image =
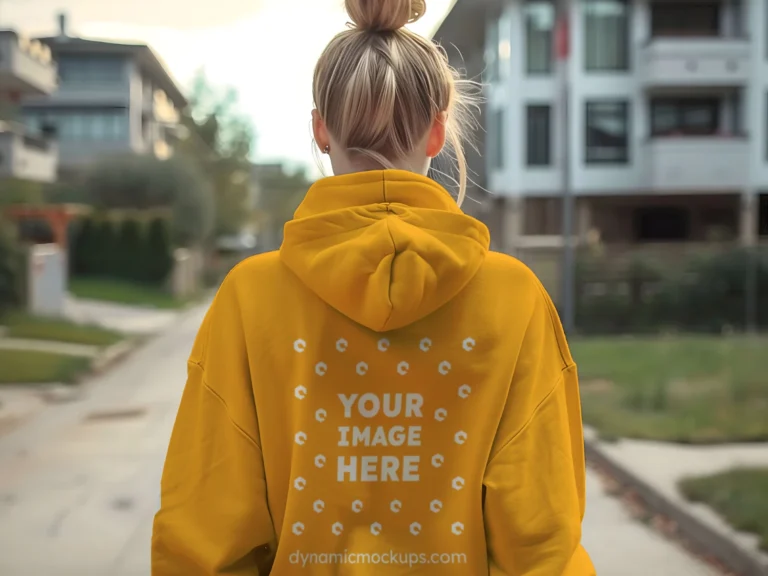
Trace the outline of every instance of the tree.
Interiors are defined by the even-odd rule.
[[[89,174],[85,183],[88,199],[96,207],[104,210],[125,209],[147,210],[156,209],[168,209],[172,211],[172,237],[175,244],[189,246],[205,241],[209,237],[213,227],[214,198],[209,184],[201,168],[187,158],[175,157],[165,161],[147,156],[128,156],[106,159],[96,165]]]
[[[247,205],[250,194],[250,157],[254,144],[254,131],[250,121],[237,111],[237,92],[230,88],[223,91],[215,89],[208,81],[204,73],[199,71],[192,84],[189,110],[181,120],[188,136],[180,144],[180,152],[204,168],[214,192],[216,209],[215,232],[217,236],[238,233],[249,219],[251,207]]]
[[[282,241],[282,232],[284,224],[292,218],[295,211],[303,199],[310,185],[310,181],[303,170],[298,170],[293,173],[287,173],[282,166],[266,166],[261,170],[257,170],[259,191],[258,209],[261,215],[260,223],[263,233],[262,243],[266,244],[266,249],[277,249]]]

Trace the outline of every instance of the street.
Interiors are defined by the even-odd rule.
[[[204,311],[201,307],[189,313],[169,329],[108,374],[91,381],[85,400],[49,407],[35,419],[0,439],[0,574],[6,576],[148,576],[152,517],[158,506],[161,468],[186,373],[186,359]],[[604,494],[596,474],[588,474],[587,515],[584,528],[584,543],[601,575],[705,576],[714,572],[646,526],[633,521],[618,501]]]

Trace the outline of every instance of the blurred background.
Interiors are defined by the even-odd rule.
[[[518,257],[533,269],[558,305],[580,372],[589,469],[584,541],[602,575],[768,575],[768,373],[762,363],[768,352],[768,5],[760,0],[430,0],[426,16],[412,28],[442,44],[454,66],[482,85],[485,96],[469,156],[471,179],[464,210],[489,225],[493,249]],[[149,574],[149,540],[165,450],[185,378],[185,360],[212,293],[237,261],[281,246],[282,230],[313,181],[331,172],[314,151],[310,125],[312,68],[325,45],[347,22],[340,0],[220,0],[206,10],[180,0],[115,2],[96,0],[0,0],[0,576],[129,575]],[[430,175],[456,191],[451,158],[441,158]]]

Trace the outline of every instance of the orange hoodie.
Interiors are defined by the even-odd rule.
[[[297,574],[336,575],[588,576],[595,572],[580,542],[586,477],[576,369],[553,304],[533,274],[515,259],[488,251],[489,233],[482,224],[463,214],[446,191],[432,180],[404,171],[373,171],[319,180],[309,191],[294,220],[286,225],[282,251],[248,259],[228,275],[204,321],[189,360],[189,376],[172,436],[162,481],[161,508],[155,519],[152,549],[153,576],[262,575],[285,576]]]

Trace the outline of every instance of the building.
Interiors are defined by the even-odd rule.
[[[64,175],[76,172],[104,155],[129,153],[152,154],[163,159],[171,155],[180,112],[187,104],[187,100],[156,54],[147,45],[106,42],[73,37],[68,34],[66,15],[60,15],[58,35],[38,39],[49,48],[58,64],[59,87],[52,95],[24,99],[24,119],[29,128],[40,131],[47,127],[55,128],[60,144],[60,172]]]
[[[605,246],[635,246],[651,243],[685,245],[720,242],[754,245],[761,235],[768,235],[768,26],[768,5],[744,0],[571,0],[569,31],[568,155],[571,189],[576,199],[575,231],[580,242],[598,238]],[[483,50],[487,102],[484,117],[486,140],[485,182],[492,194],[483,201],[499,249],[531,258],[532,250],[557,251],[562,245],[562,164],[557,145],[563,133],[554,55],[555,6],[552,0],[459,0],[435,36],[441,42],[464,45],[464,58],[476,65],[479,51]],[[465,25],[483,17],[484,29]]]
[[[57,68],[51,57],[50,50],[40,42],[31,41],[11,30],[0,30],[0,179],[15,179],[42,182],[52,182],[56,178],[58,150],[55,140],[44,134],[31,134],[25,129],[19,114],[18,107],[23,98],[30,96],[44,97],[57,89]]]

